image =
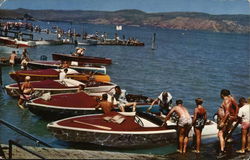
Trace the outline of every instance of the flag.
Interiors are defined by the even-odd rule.
[[[122,26],[121,25],[117,25],[116,28],[117,32],[119,30],[122,30]]]

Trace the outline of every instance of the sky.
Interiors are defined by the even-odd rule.
[[[85,10],[108,11],[114,11],[124,9],[136,9],[141,10],[145,12],[151,13],[160,12],[174,12],[178,11],[185,12],[202,12],[212,14],[246,14],[250,15],[250,0],[0,0],[1,1],[5,1],[0,7],[0,9],[15,9],[19,8],[32,9],[41,9],[70,10]]]

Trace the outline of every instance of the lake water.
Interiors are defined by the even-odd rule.
[[[214,33],[210,32],[196,31],[170,30],[157,28],[137,27],[130,27],[124,26],[122,31],[117,32],[121,37],[123,34],[127,37],[135,37],[145,43],[145,47],[114,46],[86,46],[87,50],[86,55],[92,56],[107,57],[113,59],[113,64],[107,67],[107,72],[111,77],[113,82],[118,84],[129,93],[140,94],[155,98],[163,91],[168,91],[172,94],[174,102],[178,99],[182,99],[187,107],[192,114],[195,106],[194,98],[200,97],[204,99],[204,105],[207,109],[210,120],[221,102],[220,94],[220,90],[224,88],[229,89],[238,100],[241,96],[246,97],[250,97],[250,36],[242,34]],[[93,149],[97,147],[88,145],[82,146],[72,145],[58,140],[52,136],[45,126],[49,123],[26,110],[24,111],[17,107],[17,100],[8,96],[4,90],[0,90],[0,119],[6,120],[10,123],[55,147],[64,148],[74,148]],[[107,32],[110,38],[114,38],[115,26],[109,25],[72,24],[55,22],[50,24],[42,22],[36,22],[43,28],[55,25],[62,27],[66,30],[71,27],[81,34],[83,30],[89,33],[102,32]],[[74,51],[75,46],[71,45],[60,45],[56,46],[40,46],[32,48],[28,48],[29,56],[33,59],[40,59],[40,55],[46,55],[50,60],[52,53],[57,52],[70,53]],[[0,143],[7,143],[8,139],[13,139],[27,145],[34,145],[34,143],[11,131],[2,125],[0,128]],[[157,148],[133,151],[123,150],[125,152],[132,152],[162,154],[173,152],[176,148],[175,144]],[[4,85],[15,82],[7,75],[10,71],[19,69],[20,68],[2,67]],[[154,32],[156,36],[157,50],[151,50],[151,39]],[[42,33],[36,35],[45,38],[52,35]],[[97,148],[101,150],[110,150],[105,148]],[[7,55],[1,54],[1,57]]]

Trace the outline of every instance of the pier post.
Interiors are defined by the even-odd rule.
[[[2,67],[0,63],[0,86],[2,86],[3,85],[2,80]]]

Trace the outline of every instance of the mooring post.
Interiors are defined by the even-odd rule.
[[[0,63],[0,84],[2,87],[3,82],[2,84],[2,67]]]

